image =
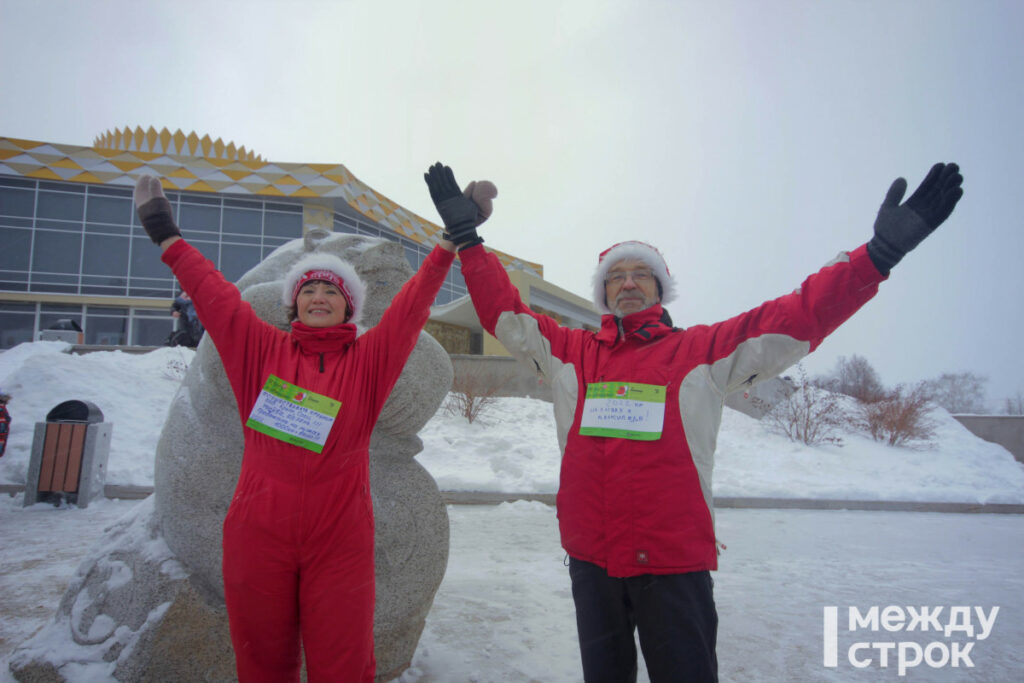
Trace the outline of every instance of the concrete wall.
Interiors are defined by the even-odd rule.
[[[453,390],[463,382],[471,382],[481,389],[496,387],[498,391],[493,395],[504,397],[525,397],[536,398],[548,401],[552,400],[550,387],[541,377],[511,357],[507,356],[488,356],[452,354],[451,359],[454,371]]]
[[[979,438],[1002,445],[1013,454],[1018,461],[1024,463],[1024,416],[965,415],[954,415],[953,417]]]

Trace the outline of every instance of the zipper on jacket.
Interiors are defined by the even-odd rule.
[[[324,373],[324,355],[322,351],[319,355],[319,371],[321,374]]]

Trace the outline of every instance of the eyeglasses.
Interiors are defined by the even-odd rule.
[[[652,271],[648,270],[631,270],[627,271],[614,271],[609,273],[605,280],[605,284],[610,284],[619,285],[624,284],[627,278],[631,278],[634,283],[643,284],[650,282],[654,277]]]

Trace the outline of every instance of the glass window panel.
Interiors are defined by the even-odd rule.
[[[259,211],[231,208],[223,208],[223,232],[228,233],[238,233],[252,235],[260,235],[262,224],[262,213]]]
[[[133,192],[132,190],[123,189],[114,187],[106,186],[88,185],[88,194],[90,198],[97,195],[101,195],[113,197],[117,197],[131,201]]]
[[[37,216],[41,218],[51,218],[65,220],[80,221],[83,215],[84,203],[84,195],[70,194],[62,192],[51,192],[40,190],[38,198]]]
[[[81,279],[83,284],[95,285],[114,286],[124,288],[127,284],[128,277],[123,273],[119,275],[92,275],[82,274]]]
[[[262,211],[262,202],[258,200],[251,200],[233,199],[225,197],[223,203],[224,207],[250,208],[258,211]]]
[[[31,231],[25,229],[0,227],[0,269],[19,270],[27,271],[29,267],[29,259],[31,243]]]
[[[38,219],[35,223],[34,227],[38,229],[54,230],[66,232],[82,232],[82,225],[81,221],[71,221],[51,219]]]
[[[212,232],[218,232],[220,224],[220,208],[216,207],[183,203],[178,206],[178,223],[186,234],[197,231]]]
[[[2,303],[0,307],[0,348],[10,348],[20,343],[33,341],[34,336],[34,306],[23,306],[16,304]]]
[[[302,205],[300,204],[274,203],[268,201],[265,205],[266,210],[271,211],[278,211],[286,213],[297,213],[301,216],[303,212]]]
[[[67,314],[81,313],[82,309],[82,305],[72,304],[63,304],[41,303],[40,308],[42,313],[49,313],[64,314],[63,317],[67,317]]]
[[[376,229],[363,224],[360,224],[358,228],[358,234],[376,237],[380,237],[380,231]]]
[[[219,252],[219,244],[215,242],[202,241],[198,240],[190,240],[190,244],[201,252],[204,256],[215,264],[218,264]]]
[[[64,305],[42,304],[39,318],[39,331],[46,330],[61,320],[70,320],[82,327],[82,306]]]
[[[302,237],[302,217],[301,213],[281,213],[268,211],[265,214],[264,233],[268,235],[281,237],[294,238]]]
[[[87,233],[98,234],[129,235],[132,229],[126,224],[122,225],[101,223],[86,223],[85,230]],[[140,231],[140,234],[144,234],[144,231]]]
[[[349,234],[357,234],[357,231],[355,222],[348,218],[335,213],[334,218],[334,231],[337,232]]]
[[[165,283],[141,282],[132,279],[129,284],[128,296],[144,298],[153,298],[172,297],[176,291],[173,281],[169,281]]]
[[[75,294],[79,293],[78,284],[74,282],[63,284],[55,284],[49,281],[39,279],[37,276],[33,281],[31,288],[32,292],[43,293],[66,293]]]
[[[161,250],[147,237],[139,238],[133,236],[131,246],[130,273],[132,277],[152,277],[161,278],[165,276],[170,277],[169,268],[160,260]]]
[[[131,200],[100,196],[90,195],[87,202],[86,220],[104,223],[112,223],[129,226],[134,208]]]
[[[232,282],[236,281],[250,269],[260,262],[260,248],[251,246],[224,245],[221,250],[221,264],[220,269],[226,279]]]
[[[36,181],[28,179],[16,178],[8,176],[0,176],[0,186],[4,186],[34,189],[36,186]]]
[[[127,316],[129,312],[127,308],[106,306],[99,306],[91,305],[87,307],[87,314],[89,317],[96,316]]]
[[[38,230],[35,234],[35,244],[32,256],[32,271],[43,271],[53,273],[75,274],[79,273],[82,237],[80,233],[67,233]]]
[[[127,310],[121,309],[123,313],[118,317],[92,315],[92,306],[86,319],[85,338],[85,344],[120,345],[127,344],[127,333],[128,319]]]
[[[124,285],[119,286],[109,285],[95,285],[82,283],[78,288],[78,292],[82,294],[110,296],[125,296],[127,291]]]
[[[28,287],[27,283],[28,279],[27,274],[16,273],[12,273],[5,271],[0,271],[0,290],[9,291],[15,291],[22,292],[27,291]]]
[[[235,234],[231,235],[224,235],[221,241],[222,248],[226,248],[230,245],[238,244],[245,245],[260,246],[263,241],[259,235],[244,235]]]
[[[129,239],[125,237],[121,237],[86,234],[84,242],[82,269],[82,274],[122,276],[126,275],[128,270]]]
[[[28,190],[9,188],[0,188],[0,215],[32,217],[34,211],[34,191]]]
[[[164,345],[173,329],[173,319],[168,315],[165,319],[133,317],[132,322],[132,333],[131,344],[141,346],[160,346]]]
[[[77,183],[51,182],[45,181],[39,181],[39,188],[42,190],[53,190],[61,192],[84,195],[85,191],[85,186]]]
[[[405,256],[410,265],[414,270],[418,269],[423,259],[416,248],[406,245],[405,248]]]
[[[211,196],[204,193],[200,194],[192,193],[181,193],[180,198],[182,202],[186,202],[191,204],[195,204],[211,206],[220,208],[221,203],[221,198],[218,196]]]
[[[5,216],[0,218],[0,225],[11,227],[22,227],[31,229],[35,227],[34,222],[32,218],[24,218]]]

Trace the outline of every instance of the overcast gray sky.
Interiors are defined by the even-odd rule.
[[[1024,155],[1024,3],[1014,0],[815,0],[666,2],[601,0],[274,2],[0,0],[0,135],[87,146],[108,128],[142,125],[195,131],[247,146],[271,161],[340,163],[384,195],[433,220],[435,216],[421,174],[436,159],[452,165],[460,182],[487,177],[500,187],[495,214],[482,231],[489,245],[544,265],[547,280],[587,297],[598,252],[623,239],[645,239],[663,250],[682,295],[669,309],[678,325],[718,321],[790,290],[839,251],[867,241],[876,210],[893,178],[905,175],[912,190],[935,161],[957,161],[963,169],[965,196],[949,221],[896,268],[877,296],[804,363],[812,374],[831,369],[840,355],[863,354],[890,385],[964,370],[986,375],[992,401],[1024,391],[1022,283],[1021,166]]]

